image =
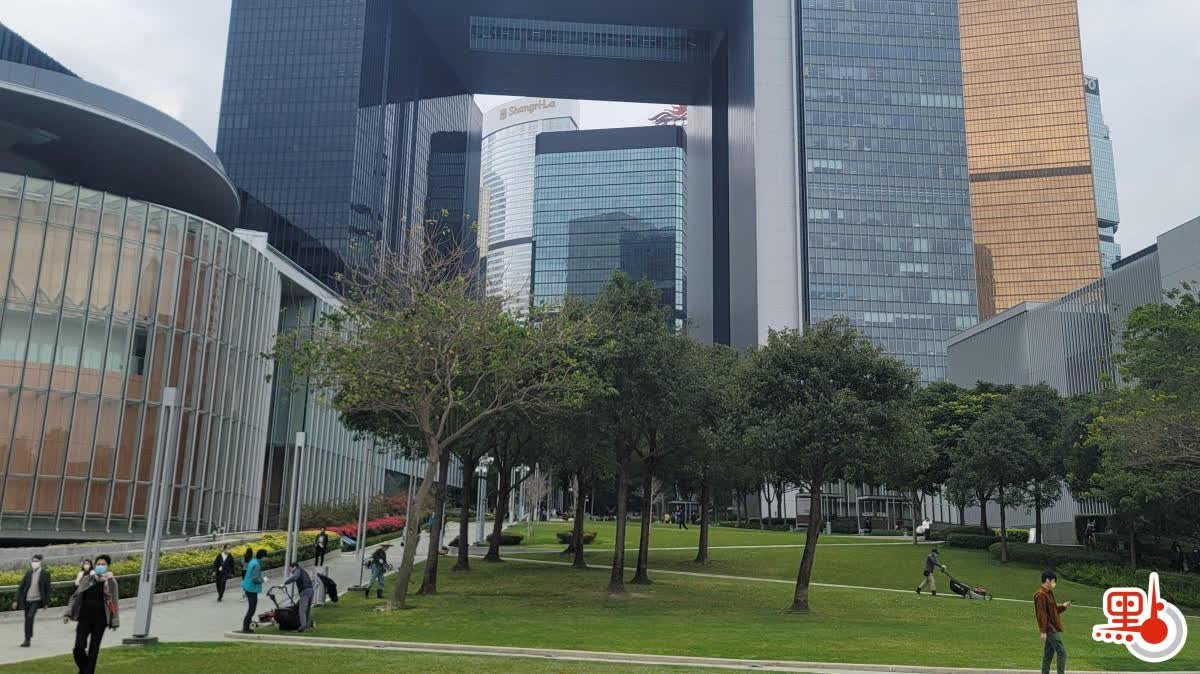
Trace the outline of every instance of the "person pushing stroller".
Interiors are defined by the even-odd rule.
[[[924,566],[924,577],[921,583],[916,589],[917,594],[921,594],[924,589],[930,589],[932,597],[937,595],[936,580],[934,574],[935,568],[939,568],[945,572],[946,568],[939,560],[938,556],[939,552],[938,548],[934,547],[926,558]]]

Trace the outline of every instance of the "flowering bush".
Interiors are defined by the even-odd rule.
[[[359,513],[359,503],[356,499],[337,501],[328,501],[306,504],[301,509],[300,527],[304,529],[317,528],[342,523],[356,521]],[[368,519],[377,519],[393,514],[406,512],[407,500],[407,492],[401,492],[391,495],[380,495],[371,499],[368,506]]]
[[[372,519],[367,522],[367,537],[376,536],[401,531],[405,525],[405,518],[398,516],[388,516],[383,518]],[[347,524],[336,527],[329,527],[327,531],[336,533],[340,536],[347,536],[356,540],[359,538],[357,524]]]

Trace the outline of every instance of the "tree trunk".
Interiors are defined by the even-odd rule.
[[[815,475],[810,488],[810,511],[806,534],[806,539],[802,559],[798,573],[792,606],[788,611],[792,613],[806,613],[810,612],[809,589],[820,530],[820,523],[822,518],[821,497],[822,480]]]
[[[1042,510],[1043,508],[1040,487],[1035,487],[1034,492],[1035,526],[1035,542],[1039,545],[1043,543],[1042,518]]]
[[[638,553],[634,576],[631,582],[636,585],[648,585],[653,583],[648,576],[648,549],[653,518],[649,508],[643,506],[642,511]],[[653,486],[653,459],[648,459],[644,462],[643,493],[648,500]]]
[[[1131,569],[1136,569],[1137,563],[1136,538],[1136,523],[1131,517],[1129,528],[1130,565]]]
[[[998,491],[998,501],[1000,513],[1001,560],[1002,563],[1007,563],[1009,560],[1008,544],[1006,532],[1006,503],[1003,486]]]
[[[781,524],[784,520],[783,483],[779,483],[776,488],[777,518]]]
[[[766,500],[766,513],[764,514],[760,503],[760,530],[765,530],[765,526],[766,520],[770,517],[773,499],[767,496],[771,488],[765,483],[761,486],[762,500]]]
[[[389,610],[403,609],[407,608],[406,602],[409,584],[412,576],[419,536],[416,531],[419,514],[417,519],[406,520],[404,538],[406,543],[390,601],[388,605]],[[439,462],[440,449],[434,445],[427,450],[427,465],[415,497],[418,505],[426,499],[435,480]],[[360,535],[360,546],[363,541]],[[413,497],[410,492],[409,498]]]
[[[587,569],[585,558],[583,537],[585,533],[584,520],[586,516],[585,501],[583,494],[585,482],[583,471],[579,471],[576,475],[576,492],[575,515],[571,548],[570,549],[573,553],[573,567],[579,569]]]
[[[468,533],[470,525],[470,513],[471,505],[475,499],[476,480],[475,471],[478,464],[478,458],[473,457],[468,461],[462,461],[462,503],[458,541],[457,560],[454,571],[470,571],[469,554],[470,539]],[[482,517],[483,513],[477,513],[477,516]]]
[[[965,526],[965,506],[961,504],[957,506],[958,510],[959,518],[959,522],[960,526]]]
[[[982,495],[978,495],[978,499],[980,506],[980,527],[984,529],[990,528],[988,524],[987,511],[988,499]]]
[[[435,503],[426,562],[422,584],[417,594],[422,595],[437,595],[437,579],[441,545],[445,528],[445,507],[448,494],[448,474],[450,459],[450,454],[446,452],[439,463],[438,474],[438,481],[434,488],[435,492]]]
[[[709,504],[712,499],[711,480],[706,471],[702,479],[700,505],[701,509],[700,532],[697,555],[694,562],[698,564],[704,564],[708,562],[709,528]]]
[[[912,494],[913,499],[912,504],[913,502],[912,535],[914,545],[918,545],[917,522],[917,512],[921,507],[922,505],[918,491],[914,490]]]
[[[508,514],[508,504],[507,500],[508,494],[511,490],[511,466],[504,466],[498,471],[499,477],[496,511],[494,517],[493,531],[489,541],[488,551],[483,560],[487,562],[501,562],[500,549],[501,536],[503,529],[503,524]]]
[[[625,594],[623,575],[625,555],[626,523],[628,486],[626,450],[623,446],[623,441],[618,439],[618,456],[616,481],[617,517],[614,542],[614,548],[608,590],[609,595]]]

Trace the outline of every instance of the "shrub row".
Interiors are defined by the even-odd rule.
[[[523,534],[508,532],[503,532],[500,537],[500,545],[519,545],[522,543],[524,536]],[[448,547],[457,547],[458,543],[458,538],[457,536],[449,542],[445,544]],[[486,538],[489,544],[493,541],[494,534],[488,534]]]
[[[196,550],[185,553],[169,553],[162,555],[155,587],[156,594],[195,587],[214,582],[214,575],[211,564],[217,553],[216,548],[211,548],[211,553],[203,563],[189,566],[165,568],[168,564],[177,563],[181,555],[196,555]],[[117,580],[120,596],[124,598],[137,596],[140,576],[140,559],[133,558],[114,563],[112,568]],[[286,536],[279,534],[269,534],[250,545],[254,550],[263,549],[269,553],[263,560],[264,569],[280,568],[284,563],[286,552]],[[51,606],[64,608],[74,590],[74,578],[77,568],[70,568],[68,573],[64,571],[57,576],[67,580],[51,583]],[[310,559],[315,556],[314,532],[302,532],[298,553],[301,559]],[[0,587],[0,610],[10,610],[16,594],[19,577],[16,582],[6,587]],[[240,566],[241,556],[234,554]],[[130,561],[136,562],[130,572]]]
[[[950,537],[956,535],[981,536],[991,537],[993,543],[1000,541],[999,530],[974,526],[954,527],[932,531],[926,540],[943,540],[949,542]],[[1029,535],[1029,529],[1015,529],[1011,528],[1006,531],[1008,542],[1027,543]]]
[[[985,535],[961,533],[955,533],[947,535],[946,542],[949,547],[972,549],[987,549],[997,541],[997,537],[993,534]]]
[[[1076,582],[1101,588],[1120,587],[1147,587],[1150,570],[1142,569],[1133,570],[1125,566],[1112,564],[1077,562],[1067,562],[1055,569],[1063,578]],[[1200,576],[1159,572],[1162,595],[1169,601],[1178,605],[1193,607],[1200,607]]]
[[[388,516],[367,521],[367,534],[368,540],[374,536],[402,531],[405,525],[405,518],[401,516]],[[326,531],[342,536],[358,540],[358,528],[356,523],[332,527],[328,527]]]
[[[1008,543],[1010,561],[1022,562],[1039,566],[1056,568],[1061,565],[1072,562],[1110,564],[1115,564],[1119,562],[1118,558],[1112,553],[1075,548],[1042,545],[1023,543]],[[991,544],[988,549],[995,558],[999,559],[1001,554],[1001,546],[999,542]]]
[[[557,532],[556,536],[559,541],[564,544],[571,544],[573,535],[573,532]],[[583,534],[583,545],[593,544],[597,534],[593,531],[585,531]]]

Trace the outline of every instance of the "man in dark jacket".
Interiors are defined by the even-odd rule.
[[[290,569],[290,574],[283,584],[294,584],[299,595],[297,607],[298,606],[300,625],[298,631],[302,632],[309,628],[310,624],[309,616],[314,594],[314,587],[310,576],[298,563],[292,562]]]
[[[1071,602],[1057,603],[1054,593],[1058,576],[1052,571],[1045,571],[1041,577],[1042,582],[1034,596],[1035,613],[1044,647],[1043,653],[1042,674],[1049,674],[1051,662],[1057,657],[1057,674],[1064,674],[1067,654],[1061,637],[1064,631],[1061,614],[1071,607]]]
[[[369,598],[371,587],[377,584],[377,598],[383,599],[384,583],[384,576],[389,566],[387,559],[386,552],[391,545],[385,542],[377,548],[367,562],[371,575],[370,581],[366,585],[364,589],[365,597]]]
[[[926,588],[930,589],[933,596],[936,596],[936,580],[934,574],[935,568],[940,568],[944,571],[946,567],[940,563],[938,556],[939,552],[936,547],[931,550],[925,561],[923,582],[915,589],[919,595]]]
[[[50,603],[51,581],[49,570],[42,568],[43,557],[40,553],[32,556],[30,567],[24,575],[18,588],[13,606],[13,610],[20,609],[24,610],[24,640],[20,647],[29,647],[33,633],[33,624],[38,609],[48,607]]]
[[[328,549],[329,537],[324,526],[322,527],[316,539],[315,546],[315,555],[314,566],[319,567],[324,565],[325,556]]]
[[[218,592],[218,602],[222,601],[225,592],[227,580],[235,575],[235,563],[231,551],[231,546],[225,543],[222,550],[214,560],[213,567],[215,574],[216,584],[216,588]]]

